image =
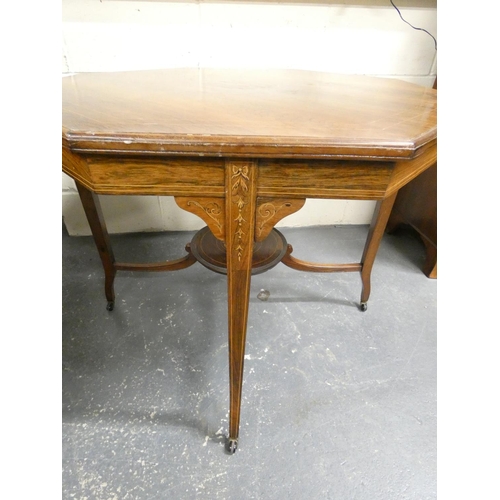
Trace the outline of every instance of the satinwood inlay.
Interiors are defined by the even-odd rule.
[[[200,198],[194,199],[186,197],[175,197],[175,201],[179,207],[198,216],[205,221],[215,237],[223,241],[225,234],[225,209],[224,211],[225,204],[223,199],[215,198]]]
[[[255,241],[262,241],[268,236],[275,224],[287,216],[299,210],[305,203],[305,199],[280,199],[258,198],[257,202],[256,221],[256,226]]]
[[[235,220],[237,223],[237,228],[235,232],[235,241],[238,261],[241,261],[244,249],[244,242],[243,237],[245,233],[243,230],[244,224],[248,222],[243,216],[243,209],[249,202],[245,200],[248,195],[248,186],[247,182],[249,181],[248,170],[248,166],[232,165],[232,181],[233,179],[232,188],[232,203],[235,203],[238,209],[237,216]]]

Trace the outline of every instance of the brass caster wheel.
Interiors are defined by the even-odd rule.
[[[236,439],[228,439],[228,441],[226,443],[226,451],[231,455],[235,453],[237,449],[238,443]]]

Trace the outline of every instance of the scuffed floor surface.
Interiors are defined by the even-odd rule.
[[[384,236],[372,273],[372,291],[366,313],[357,308],[361,290],[359,273],[316,274],[294,271],[281,264],[266,273],[253,277],[248,329],[239,449],[232,457],[223,451],[228,422],[227,314],[225,277],[196,264],[189,269],[170,273],[118,273],[115,283],[116,301],[114,312],[106,311],[101,264],[91,237],[69,237],[63,230],[63,498],[83,500],[188,499],[426,500],[436,498],[436,283],[420,271],[425,256],[422,243],[408,232]],[[368,227],[364,226],[282,229],[297,258],[321,262],[359,261]],[[112,236],[116,260],[142,262],[181,257],[192,233],[147,234]],[[261,288],[271,291],[267,302],[256,299]]]

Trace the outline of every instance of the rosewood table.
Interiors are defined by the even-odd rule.
[[[318,272],[360,272],[362,287],[359,309],[365,310],[370,293],[370,272],[398,190],[436,162],[436,91],[393,79],[338,75],[292,70],[173,69],[135,72],[79,74],[63,78],[62,170],[74,179],[104,268],[106,305],[110,312],[114,306],[113,281],[118,270],[166,271],[183,269],[198,261],[215,271],[227,274],[230,395],[229,434],[226,447],[232,454],[238,443],[244,356],[251,274],[265,271],[280,262],[296,270]],[[173,261],[140,264],[115,262],[98,195],[171,195],[182,208],[199,216],[207,224],[186,247],[186,254]],[[361,262],[334,264],[312,263],[294,258],[292,248],[274,227],[278,221],[301,208],[307,198],[377,200]]]

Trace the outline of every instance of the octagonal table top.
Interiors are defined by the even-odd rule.
[[[406,159],[415,157],[424,146],[436,140],[437,102],[435,90],[398,80],[357,75],[340,75],[298,70],[268,70],[206,69],[172,69],[106,73],[85,73],[64,77],[62,84],[63,114],[63,143],[72,150],[93,153],[117,152],[135,154],[168,154],[222,156],[339,158]]]

